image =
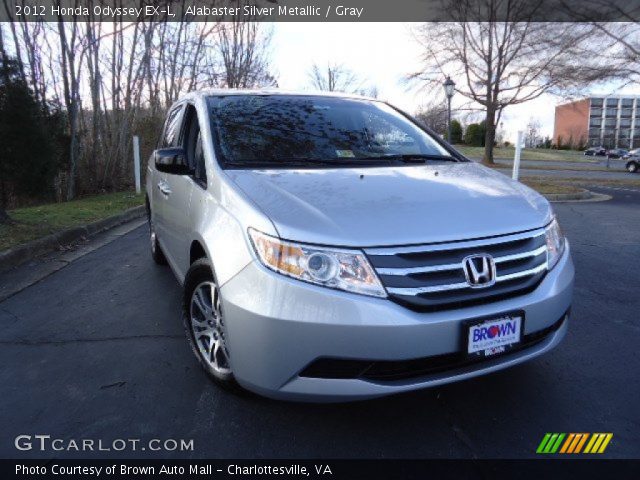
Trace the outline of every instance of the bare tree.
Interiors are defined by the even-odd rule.
[[[534,148],[540,143],[541,139],[540,133],[541,125],[540,121],[532,117],[528,122],[525,133],[525,147],[530,148]]]
[[[378,99],[380,95],[379,91],[376,85],[361,88],[355,92],[360,95],[376,99]]]
[[[269,47],[272,35],[270,31],[264,31],[263,25],[254,21],[235,21],[221,24],[219,32],[218,46],[224,69],[224,86],[231,88],[249,88],[276,85],[275,77],[270,73],[269,56]]]
[[[3,27],[0,23],[0,64],[2,67],[2,77],[0,77],[0,84],[4,83],[8,83],[9,79],[8,66],[9,60],[5,45]],[[13,223],[5,208],[6,203],[6,193],[4,183],[4,178],[2,175],[3,170],[0,167],[0,224],[8,224]]]
[[[355,93],[362,88],[362,83],[354,73],[342,65],[334,63],[328,63],[325,68],[314,63],[311,68],[308,74],[310,80],[313,87],[318,90],[331,92],[335,91],[351,93]]]
[[[475,9],[473,0],[445,0],[444,4],[458,22],[431,23],[418,29],[415,36],[423,48],[421,69],[409,75],[410,79],[421,81],[423,86],[440,89],[445,76],[450,75],[456,83],[456,92],[482,107],[485,112],[486,124],[485,148],[483,161],[492,165],[496,128],[504,108],[534,99],[547,92],[559,92],[582,88],[591,83],[615,75],[598,61],[582,56],[594,35],[594,27],[586,24],[537,22],[533,21],[545,3],[526,0],[484,0],[482,11]],[[506,21],[473,21],[499,17]]]
[[[560,7],[570,18],[592,25],[596,31],[596,36],[586,50],[585,56],[601,59],[609,69],[616,71],[619,77],[627,84],[636,84],[640,82],[640,10],[635,2],[620,0],[584,0],[578,3],[565,0],[560,0]],[[594,22],[593,19],[608,19],[607,23],[603,21]]]
[[[127,22],[124,17],[111,18],[107,24],[92,7],[102,0],[74,0],[68,5],[62,0],[52,0],[58,5],[89,7],[89,17],[83,21],[76,17],[58,18],[56,22],[27,22],[22,20],[0,25],[0,55],[15,58],[17,75],[27,82],[45,109],[51,106],[62,111],[60,119],[67,125],[59,149],[65,154],[64,171],[59,174],[55,183],[57,198],[71,199],[78,194],[123,188],[131,183],[131,135],[143,132],[143,145],[152,146],[166,108],[182,94],[203,87],[256,87],[277,84],[269,66],[271,31],[258,22],[247,21],[222,24],[218,22],[192,22],[186,15],[173,21]],[[0,8],[12,12],[9,2],[2,0]]]
[[[447,130],[448,120],[448,113],[446,105],[440,104],[432,104],[421,108],[415,115],[415,118],[434,131],[440,134],[444,134]]]
[[[593,53],[609,65],[609,68],[614,68],[620,78],[626,78],[625,82],[636,84],[640,83],[640,24],[637,20],[633,22],[599,23],[593,24],[600,35],[600,39],[593,46]],[[602,48],[604,44],[608,44],[608,48]]]
[[[82,65],[82,57],[79,52],[81,39],[80,27],[75,13],[71,22],[64,21],[60,15],[57,24],[60,54],[61,53],[60,74],[63,83],[64,101],[67,110],[70,140],[67,179],[66,200],[72,200],[76,195],[76,183],[78,160],[80,154],[79,131],[79,116],[81,108],[80,83],[80,77]],[[60,6],[60,0],[55,0],[57,5]]]

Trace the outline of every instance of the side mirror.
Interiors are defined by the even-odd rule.
[[[167,148],[159,149],[154,152],[155,164],[157,170],[164,173],[179,175],[189,175],[193,173],[192,169],[187,165],[186,158],[186,151],[182,148],[177,147],[175,148]]]

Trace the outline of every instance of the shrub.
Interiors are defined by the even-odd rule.
[[[0,144],[3,150],[0,171],[1,206],[5,209],[25,201],[42,200],[52,198],[54,179],[61,166],[60,153],[65,146],[58,136],[61,131],[59,114],[51,112],[49,107],[38,102],[26,82],[19,77],[14,63],[10,61],[0,64]]]
[[[451,144],[458,144],[462,143],[463,132],[461,123],[458,120],[454,119],[451,122]]]
[[[472,146],[485,146],[485,138],[486,132],[485,121],[482,122],[469,124],[466,129],[464,136],[464,140],[465,144]]]

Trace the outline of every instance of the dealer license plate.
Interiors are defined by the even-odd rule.
[[[502,353],[514,347],[521,341],[523,318],[522,314],[509,314],[493,319],[485,319],[469,326],[468,331],[467,353],[475,355],[490,356]]]

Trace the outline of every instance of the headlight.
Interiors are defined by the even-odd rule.
[[[312,246],[285,241],[262,233],[250,228],[249,233],[253,246],[258,257],[265,266],[281,274],[311,283],[328,287],[371,296],[386,297],[386,293],[373,269],[363,253],[357,251],[339,250]]]
[[[547,258],[548,270],[551,270],[557,263],[564,251],[565,245],[565,240],[555,216],[553,220],[545,229],[545,231],[547,250]]]

